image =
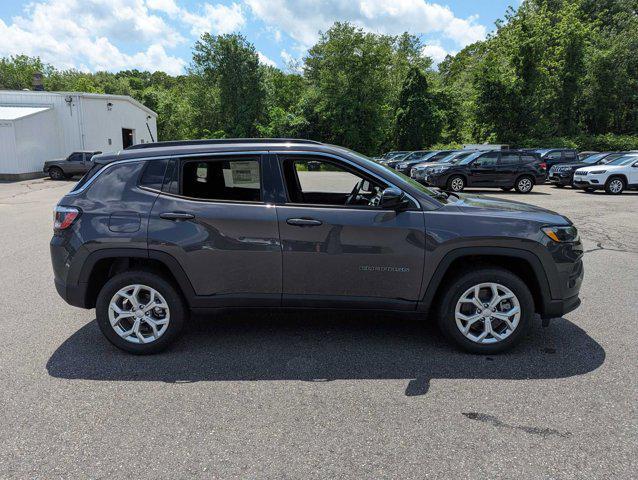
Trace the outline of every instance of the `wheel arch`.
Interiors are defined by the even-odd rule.
[[[122,249],[116,248],[95,251],[88,255],[79,274],[77,283],[82,293],[82,297],[85,308],[93,308],[100,290],[108,279],[120,272],[133,269],[142,269],[158,273],[174,284],[183,296],[186,303],[190,304],[195,295],[192,285],[179,263],[169,254],[164,252],[150,251],[143,249]]]
[[[448,252],[443,258],[435,270],[428,284],[422,299],[419,303],[418,310],[424,312],[433,311],[437,306],[436,299],[440,297],[449,280],[467,268],[496,267],[504,268],[518,276],[524,281],[530,290],[534,299],[536,312],[542,315],[549,310],[549,304],[552,300],[549,282],[545,271],[539,258],[532,252],[520,249],[499,247],[463,247]]]

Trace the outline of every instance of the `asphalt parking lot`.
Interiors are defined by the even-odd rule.
[[[32,181],[0,184],[0,478],[385,478],[635,478],[638,449],[638,355],[638,191],[615,196],[541,186],[528,195],[491,191],[486,193],[547,207],[569,216],[580,229],[587,250],[581,308],[543,328],[538,323],[525,341],[509,353],[492,357],[473,356],[452,349],[432,326],[417,319],[378,314],[226,313],[212,319],[196,319],[175,347],[159,356],[133,357],[114,349],[100,335],[92,312],[67,306],[54,291],[48,248],[52,225],[52,207],[73,182]]]

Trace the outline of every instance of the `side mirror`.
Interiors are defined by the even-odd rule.
[[[400,210],[405,209],[409,205],[409,201],[406,196],[405,193],[398,189],[393,187],[385,189],[382,193],[379,205],[381,208],[386,209]]]

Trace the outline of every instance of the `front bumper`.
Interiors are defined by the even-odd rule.
[[[560,185],[570,185],[573,179],[573,175],[570,173],[555,173],[553,172],[548,175],[547,179],[551,184]]]
[[[574,187],[584,189],[584,188],[603,189],[605,184],[604,179],[599,175],[589,175],[585,176],[574,176],[572,183]]]

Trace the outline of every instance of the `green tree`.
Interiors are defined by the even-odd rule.
[[[0,59],[0,89],[20,90],[25,89],[32,89],[33,74],[37,72],[48,74],[53,68],[45,64],[38,58],[29,57],[25,55],[18,55]]]
[[[394,131],[395,129],[395,147],[401,150],[417,150],[435,144],[441,136],[442,124],[439,112],[435,105],[429,90],[427,78],[420,68],[413,66],[408,72],[399,97],[399,106],[396,113]]]
[[[251,137],[257,133],[257,125],[263,113],[265,94],[262,81],[262,71],[259,67],[259,60],[255,47],[239,34],[231,34],[215,36],[205,33],[195,45],[193,51],[193,60],[190,71],[194,78],[196,89],[191,99],[198,110],[197,127],[211,132],[222,130],[230,137]]]

